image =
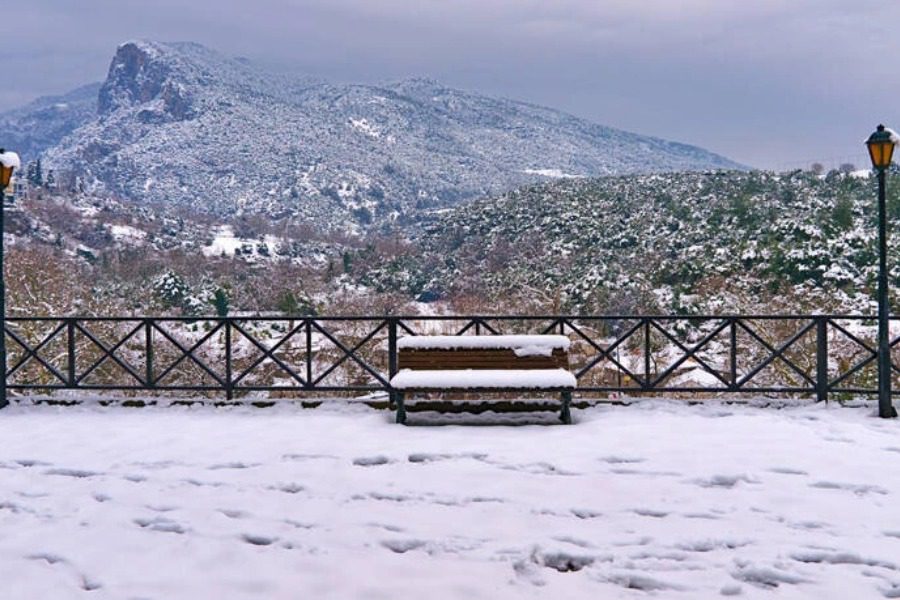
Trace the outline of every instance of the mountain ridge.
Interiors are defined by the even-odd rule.
[[[447,207],[466,199],[495,194],[560,175],[589,176],[658,171],[740,169],[744,166],[697,147],[606,127],[550,108],[456,90],[427,78],[412,78],[386,85],[339,84],[262,71],[246,60],[229,58],[198,44],[131,41],[120,44],[97,96],[96,114],[59,129],[64,134],[41,150],[47,167],[69,173],[88,191],[104,191],[124,198],[196,206],[223,217],[248,212],[313,221],[330,230],[361,231],[372,224],[413,221],[422,209]]]

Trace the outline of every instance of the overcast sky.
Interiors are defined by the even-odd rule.
[[[39,96],[61,92],[103,78],[117,43],[133,38],[200,42],[227,54],[244,56],[276,68],[296,70],[340,82],[378,82],[416,75],[433,77],[450,86],[547,105],[605,124],[641,133],[697,144],[745,163],[763,168],[790,168],[820,159],[828,166],[847,160],[862,164],[865,155],[862,141],[880,121],[900,128],[900,33],[900,2],[887,0],[151,0],[3,0],[0,45],[4,71],[0,112]]]

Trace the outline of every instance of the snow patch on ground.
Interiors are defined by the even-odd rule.
[[[560,169],[556,168],[551,169],[524,169],[522,173],[533,175],[538,175],[544,177],[555,179],[577,179],[582,178],[585,176],[566,173]]]
[[[257,598],[636,598],[900,598],[900,540],[895,510],[900,489],[899,423],[872,418],[870,411],[823,405],[777,409],[648,401],[625,407],[602,407],[576,412],[574,426],[546,426],[544,420],[486,414],[465,418],[482,426],[462,427],[463,417],[417,415],[418,426],[394,426],[390,414],[335,402],[311,411],[285,404],[271,409],[40,407],[13,406],[1,412],[0,573],[4,600],[47,598]]]
[[[118,241],[138,241],[143,240],[146,236],[146,232],[140,229],[126,225],[109,225],[110,232],[114,239]]]

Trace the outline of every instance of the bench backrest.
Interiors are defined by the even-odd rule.
[[[423,370],[491,369],[552,369],[556,368],[569,369],[568,351],[558,348],[553,349],[552,355],[517,356],[514,350],[503,348],[477,348],[434,349],[400,348],[398,354],[398,367],[402,369]]]
[[[401,369],[427,370],[474,369],[569,369],[569,354],[565,347],[552,347],[552,354],[550,346],[560,346],[562,340],[568,347],[568,342],[558,336],[537,337],[533,336],[515,336],[493,337],[483,336],[480,340],[474,337],[465,337],[465,342],[476,347],[460,348],[451,346],[455,343],[462,343],[459,338],[453,339],[446,336],[429,337],[425,336],[408,339],[400,344],[397,366]],[[477,347],[495,345],[495,342],[509,343],[508,347]],[[522,352],[522,346],[531,347],[528,351]],[[518,355],[514,348],[520,348]]]

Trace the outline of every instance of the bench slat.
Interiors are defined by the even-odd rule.
[[[398,355],[400,369],[456,370],[461,369],[549,369],[558,368],[569,369],[568,352],[556,348],[551,356],[517,356],[512,349],[480,349],[476,350],[462,349],[443,350],[423,349],[401,349]]]

